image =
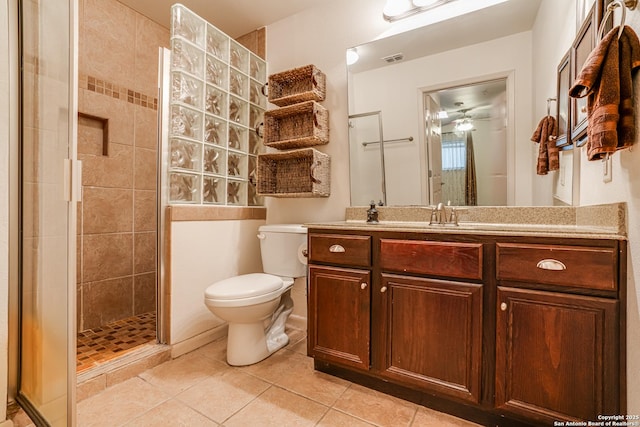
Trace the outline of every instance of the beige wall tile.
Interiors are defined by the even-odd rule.
[[[83,237],[83,278],[85,282],[97,281],[119,277],[128,276],[132,275],[133,271],[133,233],[123,233],[121,234],[109,234],[87,235]]]
[[[157,182],[156,179],[156,174],[157,166],[156,168],[157,158],[156,151],[142,148],[136,148],[135,150],[134,175],[135,189],[140,190],[155,190]]]
[[[85,187],[83,190],[83,232],[85,235],[103,233],[133,232],[133,190],[96,187]]]
[[[136,79],[135,84],[137,89],[146,94],[153,94],[157,93],[158,67],[158,51],[159,47],[169,47],[170,43],[170,34],[169,30],[141,15],[137,15],[136,19],[135,74]]]
[[[152,149],[153,150],[157,150],[159,143],[157,133],[158,112],[143,106],[135,105],[135,147]]]
[[[135,237],[134,242],[135,246],[134,251],[134,273],[137,274],[151,272],[155,271],[156,267],[156,232],[142,232],[140,233],[135,233]]]
[[[258,56],[264,60],[266,56],[266,27],[261,28],[236,38],[236,42],[237,41]]]
[[[79,111],[109,120],[109,139],[104,156],[102,139],[103,133],[95,121],[80,119],[78,128],[79,157],[83,162],[83,190],[84,200],[80,211],[78,232],[83,233],[79,246],[78,277],[85,282],[86,289],[79,285],[82,293],[94,285],[90,283],[116,278],[130,280],[130,292],[125,297],[131,307],[127,316],[133,311],[140,314],[155,309],[155,269],[156,193],[157,110],[130,102],[124,94],[130,91],[149,97],[149,106],[157,95],[158,46],[169,46],[169,30],[157,24],[115,0],[79,0],[79,60],[80,88],[78,96]],[[110,311],[110,307],[100,307],[96,299],[91,308],[97,311]],[[118,97],[109,93],[113,89],[118,91]],[[133,235],[133,231],[145,233]],[[141,274],[133,277],[134,271]]]
[[[146,313],[156,310],[156,276],[155,272],[151,272],[134,276],[134,315]]]
[[[79,154],[79,159],[83,161],[83,174],[82,178],[83,186],[92,186],[114,188],[133,188],[133,146],[111,143],[109,146],[109,156],[95,156],[83,154]]]
[[[85,0],[83,16],[84,20],[84,31],[81,37],[83,41],[80,47],[79,58],[79,71],[96,77],[105,79],[130,88],[134,87],[135,81],[135,51],[132,47],[135,43],[136,12],[116,1],[110,0]]]
[[[101,326],[113,321],[132,316],[133,288],[133,282],[132,277],[126,277],[110,280],[87,283],[83,284],[83,320],[82,329],[84,330]]]
[[[134,227],[136,232],[147,231],[155,231],[157,227],[156,193],[155,190],[134,190]]]

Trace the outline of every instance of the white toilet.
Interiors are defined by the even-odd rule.
[[[298,224],[283,224],[279,225],[264,225],[258,228],[264,273],[254,273],[232,277],[212,284],[205,290],[205,303],[211,312],[228,323],[227,362],[232,366],[243,366],[259,362],[287,344],[289,339],[285,332],[285,323],[293,308],[293,302],[290,296],[290,290],[294,282],[294,278],[306,276],[306,263],[303,253],[306,249],[306,228]]]

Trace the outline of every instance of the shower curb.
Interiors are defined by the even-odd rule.
[[[90,397],[112,386],[127,380],[147,370],[167,361],[171,360],[171,346],[160,344],[147,344],[124,355],[95,367],[88,369],[77,375],[77,385],[76,394],[78,402]]]

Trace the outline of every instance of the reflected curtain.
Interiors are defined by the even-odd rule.
[[[474,154],[473,139],[471,131],[466,131],[466,165],[465,169],[466,173],[465,198],[465,202],[466,206],[477,206],[477,187],[476,172]]]

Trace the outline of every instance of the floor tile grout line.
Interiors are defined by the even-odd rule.
[[[238,414],[245,408],[247,407],[274,386],[274,385],[270,383],[266,383],[270,385],[263,391],[257,395],[243,406],[228,417],[219,425],[223,425],[222,426],[227,422],[233,417]],[[211,420],[215,422],[217,421],[213,420]]]

